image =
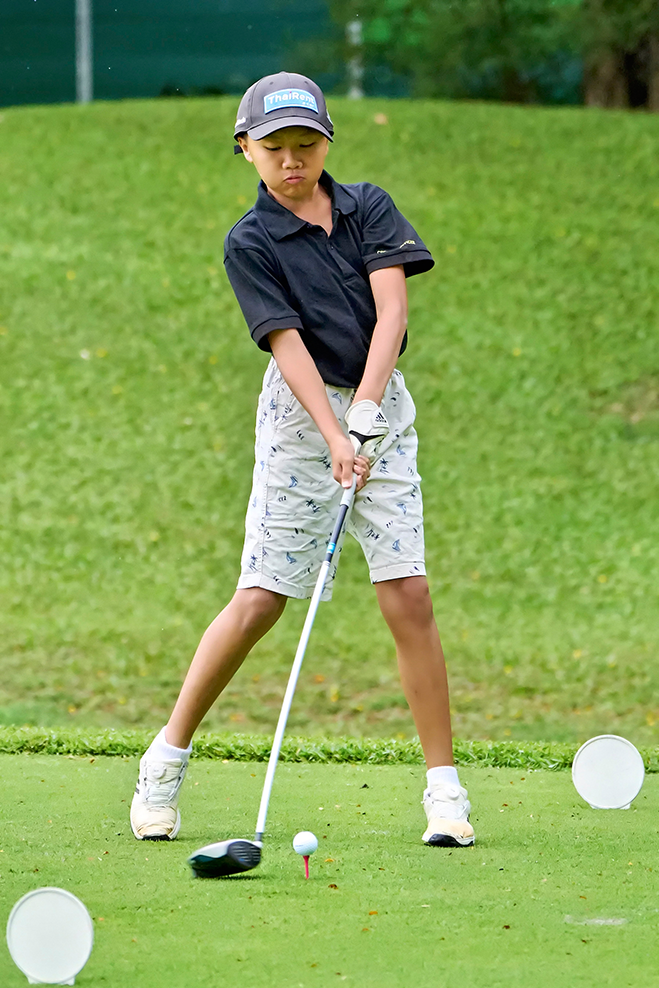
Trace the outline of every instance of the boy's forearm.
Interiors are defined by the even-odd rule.
[[[396,365],[407,325],[407,295],[405,274],[403,265],[394,266],[374,271],[369,276],[377,313],[377,319],[370,345],[365,369],[359,386],[355,395],[355,402],[368,399],[380,405],[386,387]]]
[[[379,405],[388,382],[396,366],[406,327],[406,311],[393,309],[384,311],[378,320],[374,331],[364,372],[354,398],[355,402],[365,399],[370,399]]]
[[[268,336],[274,358],[286,382],[294,395],[312,418],[328,445],[338,438],[346,438],[329,402],[323,381],[312,358],[306,348],[297,329],[272,331]]]

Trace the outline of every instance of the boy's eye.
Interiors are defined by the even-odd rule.
[[[307,144],[300,144],[298,148],[303,149],[310,148],[315,146],[317,142],[313,141]],[[273,152],[276,151],[281,150],[281,147],[279,146],[272,147],[264,146],[266,150]]]

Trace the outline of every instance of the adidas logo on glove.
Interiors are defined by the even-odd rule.
[[[368,398],[354,403],[348,409],[345,416],[345,420],[351,439],[356,440],[362,448],[368,442],[374,443],[389,433],[389,424],[379,405]]]

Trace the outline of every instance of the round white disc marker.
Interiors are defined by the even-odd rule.
[[[76,976],[83,968],[91,953],[94,937],[92,920],[84,904],[73,894],[63,889],[54,887],[45,887],[27,893],[13,907],[7,923],[7,944],[14,963],[32,984],[73,985]]]
[[[640,791],[643,784],[645,771],[642,757],[634,745],[625,738],[615,735],[601,735],[590,739],[581,746],[575,755],[572,766],[572,776],[575,787],[580,796],[594,809],[628,809]]]

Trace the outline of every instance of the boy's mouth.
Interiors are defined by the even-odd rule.
[[[300,175],[292,175],[294,176],[289,176],[284,179],[285,182],[289,184],[297,184],[304,181],[304,176]]]

